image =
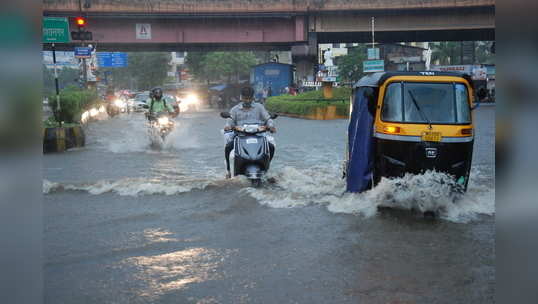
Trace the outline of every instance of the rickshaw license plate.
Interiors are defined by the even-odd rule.
[[[435,142],[440,142],[442,137],[440,132],[423,132],[422,135],[422,141]]]
[[[246,141],[247,144],[257,144],[258,142],[259,141],[255,138],[248,138]]]

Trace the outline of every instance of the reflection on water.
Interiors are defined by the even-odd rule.
[[[179,241],[175,238],[171,237],[172,233],[171,232],[160,229],[147,229],[143,231],[144,237],[151,243],[166,242]]]
[[[186,288],[189,284],[221,279],[222,275],[217,273],[217,269],[224,259],[229,254],[222,254],[215,250],[206,248],[189,248],[164,254],[149,256],[142,256],[127,258],[124,262],[135,266],[138,270],[136,275],[137,279],[145,283],[146,287],[138,290],[139,296],[151,300],[161,295]]]

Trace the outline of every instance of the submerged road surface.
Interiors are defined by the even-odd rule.
[[[494,224],[495,201],[494,176],[494,107],[481,107],[475,113],[477,130],[473,170],[468,193],[455,204],[444,187],[431,181],[440,177],[435,174],[411,177],[397,181],[385,181],[372,191],[358,195],[345,194],[341,173],[347,121],[311,121],[281,117],[277,119],[277,151],[270,174],[276,182],[255,190],[242,178],[224,180],[223,141],[220,132],[223,122],[216,112],[184,113],[178,119],[178,127],[160,151],[150,148],[142,114],[126,115],[89,124],[87,131],[87,146],[83,149],[44,156],[45,303],[451,303],[493,303],[495,279]],[[426,219],[419,213],[407,209],[425,210],[431,208],[439,210],[440,219]],[[398,209],[377,211],[377,206],[389,205]]]

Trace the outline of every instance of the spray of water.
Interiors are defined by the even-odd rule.
[[[475,175],[480,174],[480,170],[473,170],[469,187],[467,192],[463,194],[458,191],[458,186],[450,176],[442,173],[430,171],[420,175],[408,174],[401,178],[389,179],[384,179],[373,189],[359,194],[343,193],[345,186],[344,179],[335,178],[339,172],[337,167],[330,170],[309,169],[299,170],[292,168],[286,167],[273,174],[276,184],[262,189],[249,188],[244,190],[263,204],[275,208],[286,208],[299,207],[314,204],[325,205],[330,212],[337,213],[358,214],[365,217],[374,216],[378,211],[378,207],[386,207],[424,212],[429,211],[436,212],[441,218],[456,222],[467,222],[474,219],[480,214],[491,215],[495,213],[495,190],[479,183],[485,177]]]

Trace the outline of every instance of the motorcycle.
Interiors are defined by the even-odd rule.
[[[111,117],[113,117],[120,114],[121,113],[130,113],[130,110],[128,104],[123,99],[117,98],[119,99],[115,99],[113,103],[109,103],[107,106],[106,111],[107,109],[107,114]]]
[[[156,113],[150,117],[150,129],[152,130],[164,141],[166,137],[173,131],[175,124],[171,118],[169,113],[165,112]]]
[[[235,132],[234,145],[229,157],[232,176],[243,175],[247,177],[251,182],[252,186],[257,187],[261,186],[263,176],[269,169],[271,160],[269,142],[267,133],[268,131],[267,127],[257,123],[253,123],[235,127],[234,130],[228,132]],[[231,117],[228,112],[221,112],[221,117],[226,119]],[[273,114],[270,119],[274,119],[279,115]]]

